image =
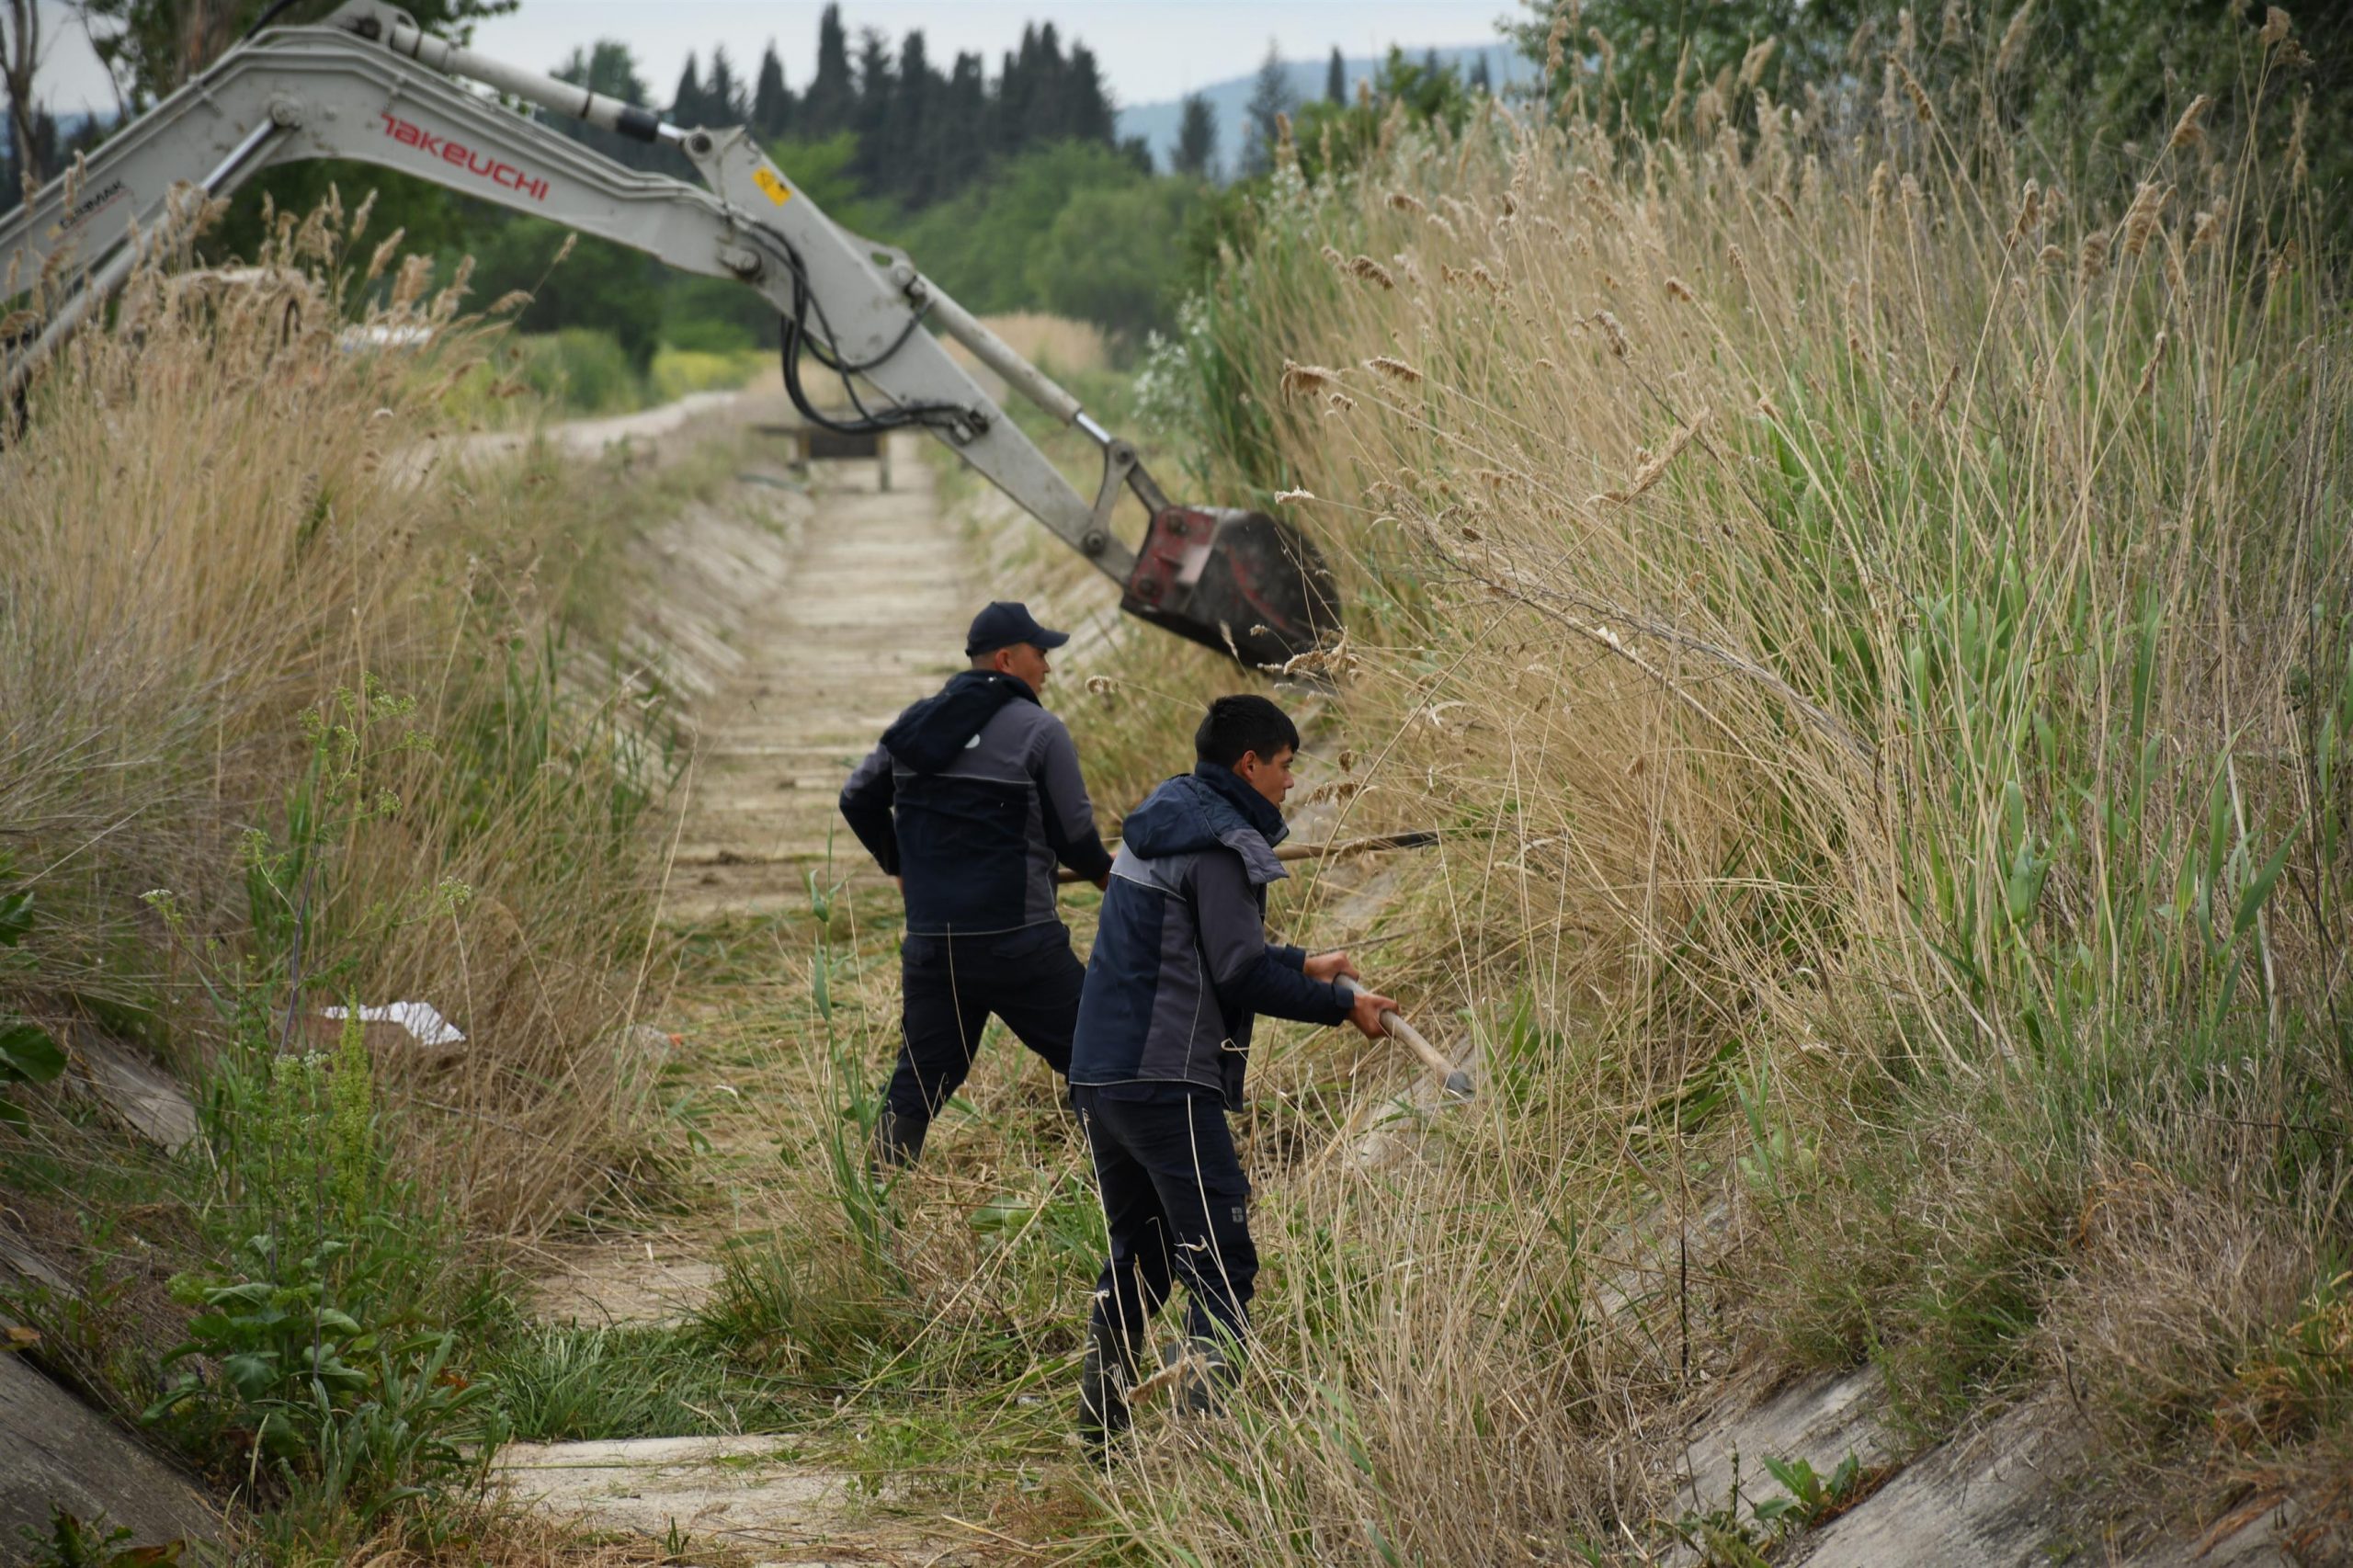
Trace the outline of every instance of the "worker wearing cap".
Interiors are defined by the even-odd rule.
[[[851,776],[840,797],[840,810],[858,839],[903,889],[907,923],[903,945],[904,1042],[874,1134],[877,1168],[910,1165],[920,1153],[932,1117],[967,1078],[982,1029],[991,1013],[1065,1078],[1084,974],[1056,906],[1057,864],[1102,887],[1112,862],[1096,828],[1074,744],[1064,725],[1038,702],[1051,667],[1046,654],[1068,641],[1066,633],[1042,628],[1021,603],[995,602],[972,620],[964,649],[972,666],[903,712]]]

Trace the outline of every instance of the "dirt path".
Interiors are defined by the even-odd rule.
[[[847,770],[904,704],[928,692],[961,663],[953,658],[971,606],[963,540],[937,500],[933,471],[917,457],[916,437],[893,437],[885,490],[878,461],[847,460],[819,464],[813,483],[815,509],[763,613],[744,630],[742,668],[703,715],[694,789],[665,904],[669,917],[682,924],[721,914],[769,914],[807,905],[809,872],[833,856],[839,872],[867,866],[862,853],[840,824],[835,801]]]
[[[667,852],[664,921],[680,931],[756,930],[808,908],[813,869],[873,885],[880,877],[839,824],[835,801],[843,778],[892,717],[953,667],[972,579],[963,532],[944,512],[915,437],[893,437],[885,461],[849,460],[815,464],[804,482],[756,442],[742,471],[658,546],[682,578],[716,585],[647,609],[648,623],[674,646],[695,646],[710,678],[688,705],[696,743],[686,807]],[[684,1437],[665,1433],[619,1441],[513,1444],[498,1467],[510,1493],[597,1532],[637,1537],[662,1546],[667,1562],[952,1563],[964,1560],[946,1528],[876,1503],[850,1473],[799,1460],[795,1445],[774,1436]],[[558,1240],[544,1247],[537,1314],[549,1324],[656,1324],[680,1322],[708,1300],[722,1273],[716,1259],[737,1226],[756,1222],[761,1173],[774,1165],[773,1132],[755,1116],[715,1123],[697,1181],[725,1196],[686,1214]],[[784,420],[777,394],[756,391],[551,430],[550,438],[586,456],[625,440],[637,459],[671,462],[717,434]],[[679,1076],[699,1091],[742,1078],[742,1063],[725,1059],[736,1003],[685,992],[673,998]],[[505,437],[479,437],[468,459],[494,459],[522,445]]]

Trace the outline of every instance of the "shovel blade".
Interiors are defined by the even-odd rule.
[[[1281,665],[1334,639],[1342,628],[1332,575],[1319,551],[1296,529],[1262,513],[1229,509],[1167,506],[1155,514],[1122,596],[1121,608],[1165,630],[1231,655],[1251,668]]]

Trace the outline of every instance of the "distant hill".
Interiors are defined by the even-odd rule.
[[[1231,177],[1245,142],[1245,112],[1256,74],[1209,84],[1198,89],[1213,108],[1219,126],[1217,157],[1226,177]],[[1512,83],[1533,81],[1536,68],[1513,45],[1500,40],[1491,44],[1404,49],[1407,57],[1417,60],[1433,51],[1441,64],[1453,64],[1467,75],[1480,58],[1486,59],[1492,82],[1499,89]],[[1142,136],[1153,153],[1156,168],[1165,171],[1176,141],[1181,115],[1181,100],[1165,100],[1120,108],[1117,119],[1117,133],[1121,140]],[[1329,59],[1285,63],[1292,86],[1302,102],[1324,96]],[[1381,58],[1343,58],[1351,97],[1358,81],[1373,78],[1381,63]]]

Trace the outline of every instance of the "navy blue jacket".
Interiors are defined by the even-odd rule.
[[[1042,708],[1025,681],[993,671],[967,671],[953,676],[940,693],[910,706],[853,772],[840,797],[841,814],[883,870],[902,878],[909,935],[1001,934],[1059,919],[1054,872],[1058,861],[1090,881],[1102,877],[1112,862],[1097,831],[1073,742],[1062,722]]]
[[[1218,1093],[1230,1107],[1240,1105],[1256,1014],[1324,1025],[1345,1021],[1351,1008],[1336,985],[1305,977],[1302,949],[1267,943],[1264,931],[1265,888],[1287,875],[1272,848],[1288,833],[1279,812],[1227,768],[1204,765],[1192,775],[1167,779],[1125,820],[1085,982],[1068,1082],[1076,1085],[1182,1084]]]

